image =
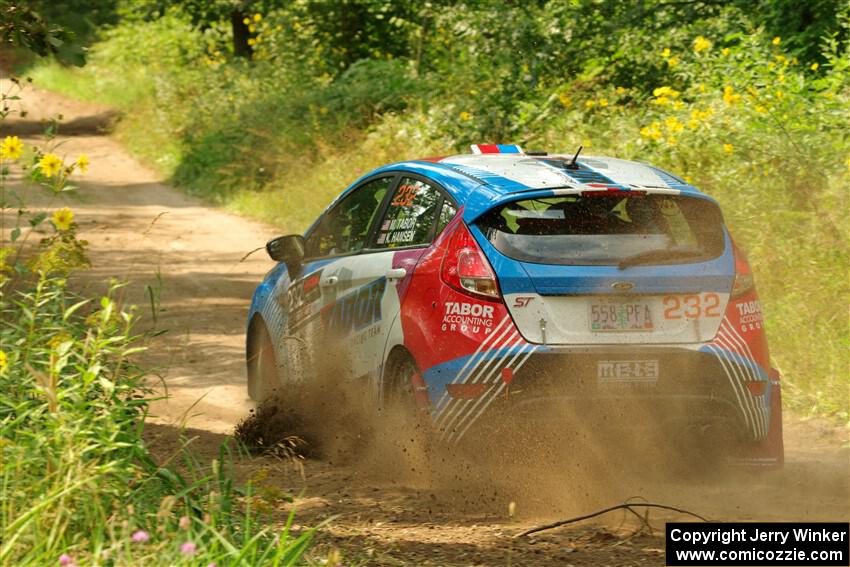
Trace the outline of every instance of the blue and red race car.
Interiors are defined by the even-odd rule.
[[[247,346],[249,395],[256,400],[293,384],[308,384],[319,361],[330,355],[344,361],[348,379],[370,394],[377,407],[404,398],[418,418],[425,416],[434,437],[455,444],[496,420],[501,424],[535,419],[563,403],[617,412],[636,404],[649,409],[670,429],[697,428],[728,437],[744,450],[736,455],[751,464],[782,464],[781,393],[778,373],[771,367],[760,304],[749,265],[727,230],[717,202],[680,178],[649,165],[611,158],[524,152],[514,145],[477,145],[472,154],[401,162],[378,168],[348,187],[304,234],[279,237],[266,245],[271,258],[279,262],[255,291],[249,315]]]

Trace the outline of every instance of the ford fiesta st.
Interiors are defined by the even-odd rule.
[[[513,145],[477,145],[472,154],[401,162],[378,168],[347,187],[304,234],[279,237],[266,244],[270,257],[278,263],[256,290],[249,313],[247,337],[248,391],[254,400],[312,379],[311,370],[329,356],[346,361],[338,379],[352,382],[372,397],[376,407],[405,399],[413,418],[426,420],[434,438],[451,444],[473,435],[491,419],[505,424],[532,421],[556,401],[618,413],[636,403],[651,408],[661,424],[673,431],[695,427],[745,448],[736,458],[752,464],[779,465],[783,459],[780,377],[770,364],[762,314],[750,267],[727,229],[717,202],[680,178],[650,165],[611,158],[524,152]]]

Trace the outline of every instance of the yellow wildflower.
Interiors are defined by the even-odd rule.
[[[727,105],[732,106],[740,100],[741,96],[734,92],[734,86],[726,85],[723,92],[723,100]]]
[[[673,108],[676,110],[680,110],[685,106],[683,102],[679,100],[675,100],[673,104]]]
[[[585,102],[585,106],[587,109],[591,109],[595,107],[596,103],[596,102],[592,100],[588,100]]]
[[[243,19],[243,24],[245,25],[249,25],[251,23],[250,19],[246,17],[246,18]]]
[[[671,100],[667,97],[665,96],[661,96],[654,99],[653,99],[652,103],[655,104],[663,106],[669,104]]]
[[[817,63],[813,63],[810,67],[811,70],[816,71],[819,67],[819,63],[815,62]]]
[[[253,46],[256,44],[256,40],[254,38],[250,38],[246,41],[249,46]]]
[[[775,92],[775,96],[779,99],[783,98],[783,91],[779,90],[776,90]]]
[[[675,98],[679,96],[680,92],[668,86],[663,86],[657,88],[653,90],[653,95],[657,97],[662,96],[668,96],[671,98]]]
[[[696,129],[698,128],[700,124],[698,120],[692,118],[688,120],[687,124],[688,128],[692,129]]]
[[[248,31],[251,33],[255,33],[256,31],[256,27],[252,24],[248,26]]]
[[[734,147],[732,144],[726,143],[724,144],[723,145],[723,150],[727,155],[731,155],[734,151]]]
[[[74,219],[74,214],[69,208],[65,207],[65,208],[55,211],[52,217],[52,221],[57,230],[65,231],[70,229]]]
[[[59,173],[63,166],[63,160],[54,154],[49,153],[42,156],[38,164],[42,174],[48,177],[52,177],[58,173]]]
[[[2,143],[0,146],[0,158],[4,159],[17,160],[21,155],[24,146],[18,136],[6,136]]]
[[[777,46],[781,44],[781,37],[777,36],[773,38],[772,43],[773,45],[777,45]]]
[[[674,57],[672,57],[666,60],[669,67],[675,67],[678,63],[678,58]]]
[[[709,107],[704,110],[700,110],[696,108],[691,111],[690,116],[691,120],[698,122],[706,120],[713,115],[714,111]]]
[[[55,350],[63,343],[72,340],[72,336],[67,333],[60,333],[51,338],[48,342],[48,346]]]
[[[619,86],[617,87],[616,88],[616,92],[618,95],[622,95],[626,93],[627,91],[624,87],[620,86]]]
[[[676,146],[677,144],[677,140],[675,137],[671,136],[670,136],[666,139],[666,143],[671,146]]]
[[[256,22],[260,22],[262,19],[262,15],[258,13],[257,13],[253,15],[253,20]]]
[[[1,350],[0,351],[0,372],[3,372],[8,366],[8,358],[5,352]]]
[[[691,184],[693,181],[692,177],[688,175],[685,175],[683,178],[686,183]]]
[[[711,48],[712,44],[709,40],[700,35],[695,39],[693,43],[693,47],[694,51],[698,53]]]
[[[730,53],[730,49],[728,48],[723,48],[721,51],[722,55],[724,56],[728,56]]]
[[[701,82],[698,86],[698,89],[700,93],[704,93],[706,92],[706,88],[704,84],[702,83]]]
[[[769,111],[764,106],[760,105],[756,105],[755,108],[754,108],[756,112],[761,114],[765,114]]]
[[[561,93],[557,96],[560,102],[564,107],[568,107],[572,106],[573,102],[571,98],[565,93]]]
[[[643,138],[655,141],[659,141],[662,137],[662,133],[660,129],[660,124],[657,122],[653,122],[651,125],[640,128],[640,134]]]
[[[664,48],[661,53],[661,56],[666,59],[670,57],[671,56],[671,52],[669,48]]]
[[[681,132],[684,128],[684,124],[680,122],[678,118],[674,116],[665,119],[665,125],[670,132]]]
[[[603,108],[608,106],[609,102],[606,98],[600,98],[598,102],[598,105]]]
[[[468,121],[470,120],[472,116],[469,112],[463,111],[461,112],[460,112],[459,116],[462,121]]]
[[[776,60],[777,61],[781,63],[786,63],[787,61],[787,59],[784,55],[780,54],[779,54],[774,57]]]
[[[77,166],[81,173],[86,173],[90,164],[89,157],[85,154],[81,154],[78,158],[76,162],[76,166]]]

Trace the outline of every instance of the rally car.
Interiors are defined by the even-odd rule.
[[[470,154],[393,163],[370,172],[346,188],[303,235],[281,236],[266,244],[270,257],[278,262],[254,292],[247,327],[248,392],[255,400],[313,379],[314,369],[329,358],[343,362],[335,379],[348,381],[371,396],[376,408],[403,399],[417,419],[426,418],[433,439],[457,444],[495,417],[499,423],[525,423],[564,401],[617,413],[637,403],[649,408],[670,431],[692,428],[732,440],[747,449],[737,457],[754,464],[779,465],[783,458],[780,380],[770,363],[762,313],[749,264],[725,226],[718,203],[681,178],[651,165],[613,158],[526,152],[514,145],[476,145]]]

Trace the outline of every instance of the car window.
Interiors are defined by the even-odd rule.
[[[319,224],[308,237],[305,246],[305,255],[310,258],[353,253],[359,251],[364,247],[372,222],[379,210],[385,196],[393,184],[394,177],[381,177],[357,188],[320,219]]]
[[[454,217],[457,213],[456,207],[447,199],[445,199],[442,205],[435,234],[439,235]]]
[[[410,178],[402,178],[393,196],[381,221],[375,240],[375,248],[392,248],[427,244],[431,241],[437,210],[443,199],[439,190],[424,181]]]
[[[517,260],[539,263],[571,265],[612,265],[637,257],[659,264],[681,261],[687,257],[692,261],[705,260],[719,256],[724,250],[723,222],[718,207],[707,200],[690,197],[621,192],[606,193],[601,192],[588,195],[569,195],[512,202],[497,208],[484,215],[478,223],[491,243],[502,253]]]

